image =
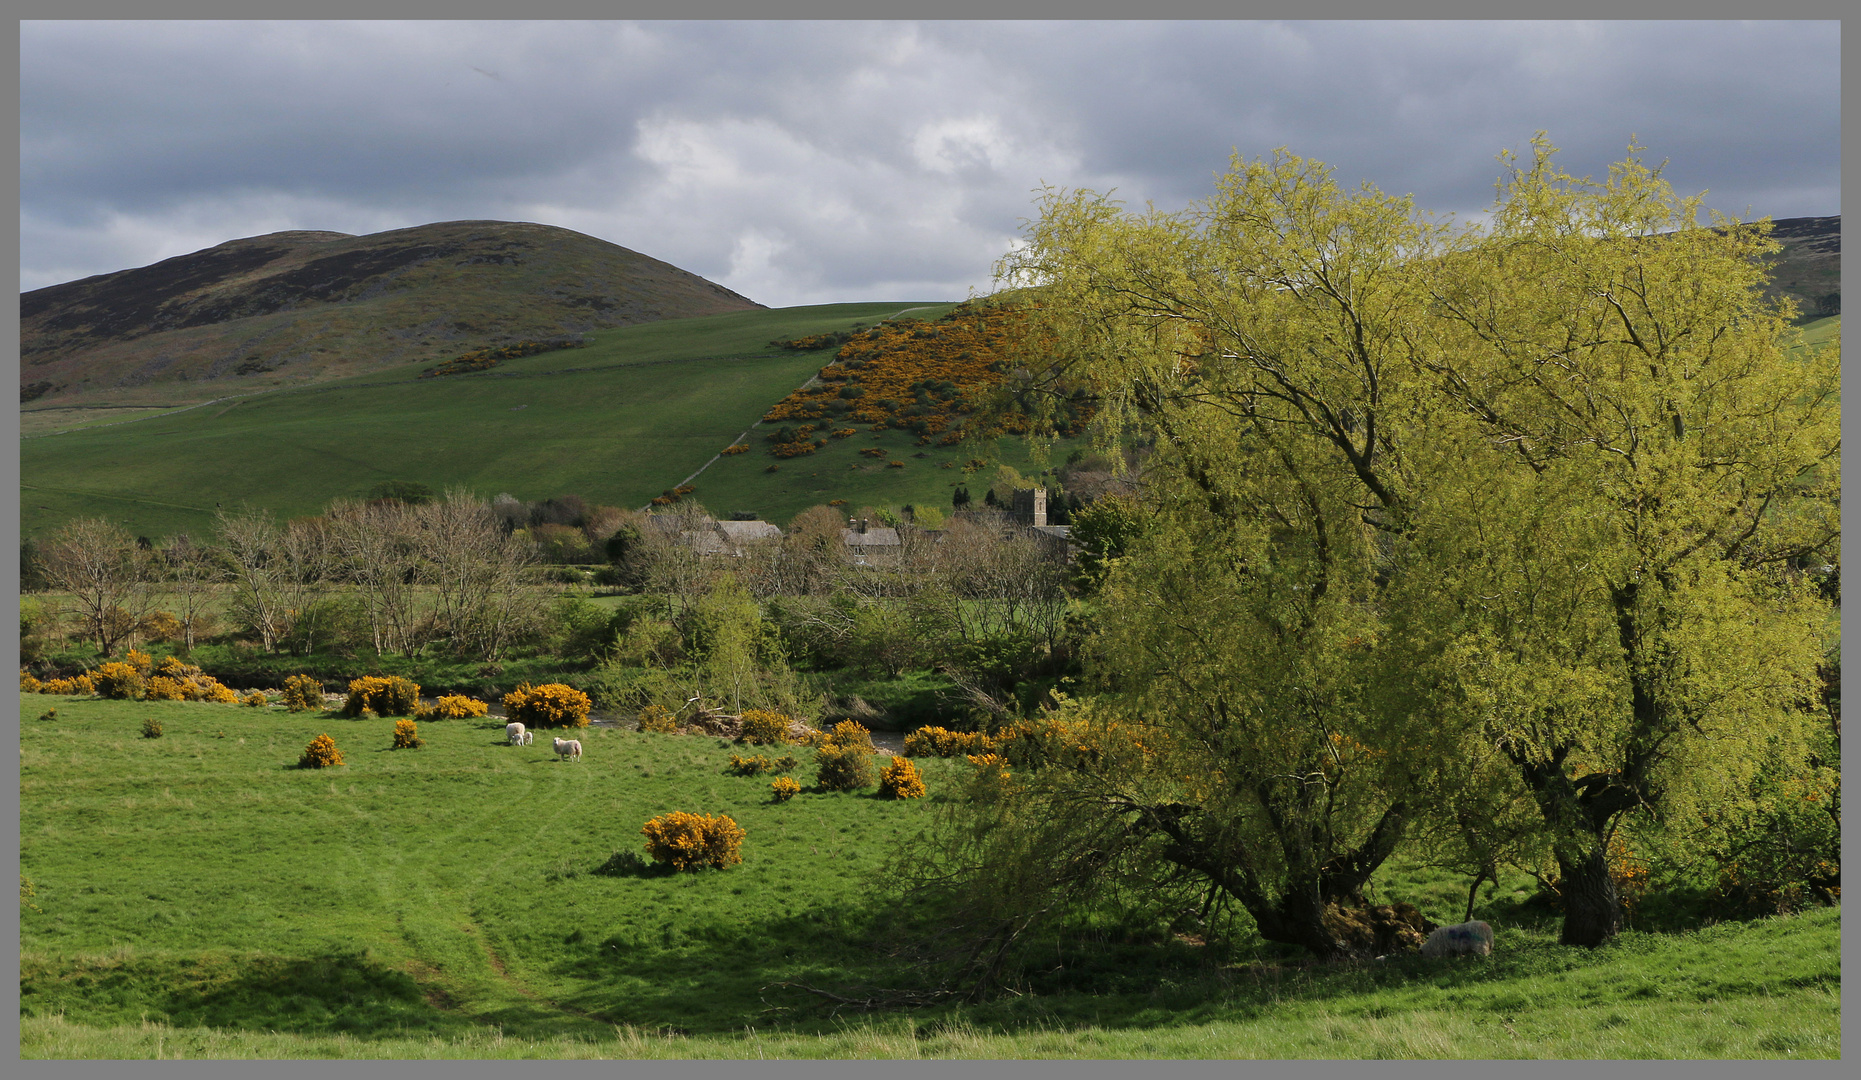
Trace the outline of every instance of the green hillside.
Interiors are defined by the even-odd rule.
[[[826,305],[672,320],[590,334],[591,346],[507,361],[489,373],[419,380],[419,364],[309,388],[275,390],[178,411],[102,426],[96,410],[23,409],[28,437],[22,440],[22,534],[40,537],[75,516],[105,515],[148,537],[209,530],[217,503],[232,508],[244,502],[289,516],[317,513],[334,497],[361,495],[383,480],[414,481],[438,490],[461,484],[486,497],[505,491],[523,500],[573,493],[595,502],[637,507],[696,472],[758,420],[773,403],[808,379],[832,354],[771,350],[769,342],[897,316],[936,318],[954,305],[896,303]],[[772,474],[760,435],[752,434],[753,452],[720,459],[696,479],[696,498],[717,512],[752,510],[782,522],[803,508],[840,497],[852,502],[947,504],[970,448],[936,447],[922,459],[909,433],[890,431],[834,443],[814,456],[786,461]],[[856,453],[876,444],[907,464],[894,469]],[[1025,466],[1025,452],[1010,444],[1006,460]]]

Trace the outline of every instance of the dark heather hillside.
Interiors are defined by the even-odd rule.
[[[677,318],[759,309],[763,306],[673,265],[571,230],[531,223],[462,220],[359,236],[330,232],[282,232],[237,240],[147,266],[34,290],[21,295],[21,398],[100,397],[139,387],[213,393],[346,376],[401,364],[445,360],[479,347]]]
[[[1783,245],[1772,268],[1772,290],[1791,296],[1804,317],[1840,315],[1840,216],[1775,220],[1772,237]]]

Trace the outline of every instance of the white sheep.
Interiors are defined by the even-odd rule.
[[[580,740],[566,740],[556,737],[553,741],[554,751],[565,760],[569,759],[580,760],[582,752]]]
[[[506,725],[508,743],[512,745],[524,745],[530,741],[530,735],[526,730],[525,725],[520,722],[511,722]]]
[[[1485,921],[1474,921],[1461,924],[1439,927],[1432,932],[1421,947],[1421,956],[1430,957],[1470,954],[1483,956],[1491,953],[1494,937],[1492,928]]]

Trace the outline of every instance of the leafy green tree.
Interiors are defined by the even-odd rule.
[[[1145,516],[1142,504],[1128,496],[1113,494],[1101,498],[1072,514],[1069,540],[1079,548],[1076,558],[1076,580],[1086,591],[1096,591],[1101,585],[1114,562],[1124,556],[1142,534]]]
[[[1155,442],[1145,476],[1154,522],[1110,575],[1095,668],[1110,692],[1091,711],[1095,723],[1156,725],[1152,752],[1072,764],[1010,788],[1073,829],[1069,852],[1118,836],[1124,869],[1164,881],[1189,877],[1245,906],[1265,936],[1334,955],[1354,948],[1336,915],[1419,817],[1530,799],[1558,871],[1568,943],[1600,944],[1622,925],[1605,846],[1625,814],[1676,814],[1739,797],[1765,745],[1801,742],[1829,611],[1791,566],[1834,555],[1838,529],[1838,351],[1792,355],[1787,309],[1763,298],[1766,223],[1697,225],[1698,199],[1681,199],[1632,152],[1602,183],[1560,173],[1541,137],[1529,167],[1513,169],[1487,228],[1442,225],[1369,185],[1343,192],[1322,165],[1282,153],[1270,162],[1237,160],[1212,200],[1180,214],[1130,214],[1093,192],[1049,191],[1026,245],[1003,261],[1003,281],[1035,291],[1041,318],[1029,381],[1057,401],[1086,392],[1100,404],[1100,430]]]

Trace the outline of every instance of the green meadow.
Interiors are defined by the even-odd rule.
[[[28,432],[54,430],[21,441],[22,536],[43,535],[75,516],[106,516],[148,537],[210,530],[216,506],[248,504],[291,516],[319,513],[333,497],[360,496],[385,479],[420,482],[438,491],[460,484],[487,498],[503,491],[530,501],[573,492],[592,502],[639,507],[697,470],[752,425],[780,398],[809,379],[831,354],[771,349],[768,342],[893,317],[937,317],[953,304],[862,303],[749,312],[661,322],[590,334],[590,346],[507,361],[488,373],[419,380],[420,365],[312,386],[255,393],[122,424],[98,418],[100,410],[70,410],[69,427],[55,428],[57,409],[24,410]],[[767,513],[789,516],[821,499],[780,473],[740,477],[727,469],[726,500],[770,504]],[[849,477],[848,499],[889,489]]]
[[[1258,940],[1219,944],[1097,930],[1060,934],[1010,993],[980,1004],[873,1013],[839,1010],[793,983],[829,990],[911,984],[886,947],[908,910],[885,887],[884,866],[959,792],[965,761],[921,761],[931,797],[904,802],[814,791],[810,749],[741,747],[710,738],[585,729],[582,762],[558,762],[543,731],[534,747],[504,746],[501,724],[479,720],[422,724],[423,748],[390,750],[392,722],[206,704],[113,702],[26,695],[21,712],[21,866],[34,891],[20,906],[22,1058],[549,1058],[960,1057],[1838,1058],[1840,1054],[1839,908],[1674,934],[1633,931],[1595,951],[1556,945],[1556,920],[1521,903],[1525,881],[1485,890],[1476,913],[1499,928],[1493,957],[1311,966]],[[642,863],[641,823],[670,810],[729,814],[747,830],[741,865],[673,875]],[[1459,919],[1465,883],[1411,866],[1384,880],[1441,922]],[[803,792],[785,804],[771,800],[768,779],[726,775],[731,753],[793,753]],[[321,771],[293,767],[306,742],[327,731],[345,752],[345,765]],[[161,738],[138,736],[149,717],[163,722]]]

